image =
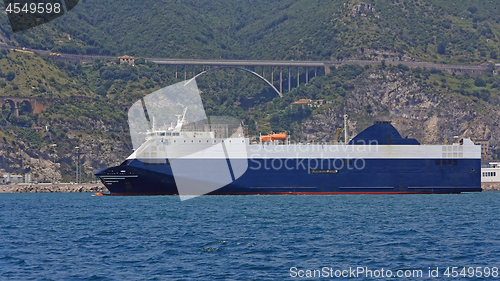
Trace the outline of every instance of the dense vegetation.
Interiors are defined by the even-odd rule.
[[[0,53],[0,77],[5,78],[0,83],[0,96],[21,96],[58,98],[72,96],[92,96],[91,92],[84,88],[73,79],[65,72],[60,70],[55,66],[44,56],[37,55],[30,52],[14,51],[3,49]]]
[[[5,15],[0,16],[0,28],[7,38],[17,41],[19,45],[70,53],[116,55],[128,54],[137,56],[197,58],[230,58],[332,60],[358,55],[370,55],[373,50],[387,50],[425,60],[459,63],[482,62],[488,60],[497,60],[500,54],[498,49],[500,30],[500,6],[495,1],[483,0],[471,2],[464,0],[453,1],[433,0],[398,0],[392,1],[378,0],[364,1],[374,9],[352,12],[363,1],[355,0],[350,1],[308,0],[253,1],[235,0],[229,5],[223,0],[205,1],[139,1],[124,0],[119,3],[111,1],[86,0],[77,5],[70,13],[45,25],[15,34],[11,32]]]
[[[139,60],[137,66],[118,65],[116,61],[107,61],[84,65],[72,65],[41,60],[56,73],[64,73],[63,77],[72,81],[80,91],[89,93],[80,99],[61,94],[58,101],[40,114],[31,114],[23,103],[19,108],[20,116],[16,117],[12,113],[8,103],[3,104],[0,113],[0,125],[3,138],[0,142],[6,144],[13,150],[46,149],[52,143],[58,143],[58,152],[61,156],[69,153],[85,139],[105,138],[113,142],[127,144],[128,150],[114,150],[125,158],[131,147],[128,132],[126,109],[141,97],[163,87],[181,81],[181,77],[176,79],[172,68],[168,68]],[[244,72],[228,69],[210,72],[197,80],[208,115],[229,115],[245,121],[251,135],[266,134],[270,131],[288,131],[299,141],[302,122],[315,114],[322,113],[331,108],[341,108],[347,100],[347,94],[355,89],[357,83],[369,74],[380,70],[401,73],[421,84],[430,93],[438,93],[468,99],[477,104],[476,110],[481,111],[481,104],[491,104],[497,102],[500,92],[500,76],[486,75],[476,78],[445,74],[437,69],[410,69],[404,65],[394,66],[363,67],[352,65],[347,65],[331,71],[330,75],[315,77],[309,83],[284,94],[284,98],[280,98],[262,81]],[[289,105],[301,98],[316,100],[323,99],[328,103],[320,107],[298,106]],[[71,157],[65,157],[61,169],[67,177],[71,178],[74,170]],[[41,93],[33,87],[31,93],[24,91],[24,95],[51,98],[49,92]],[[28,127],[42,127],[42,130],[24,129]],[[46,78],[54,74],[45,71]],[[35,54],[22,54],[36,58]],[[18,76],[14,79],[5,83],[15,82]],[[90,172],[86,178],[92,178]],[[369,104],[365,110],[370,111]]]
[[[366,1],[372,9],[357,10],[361,1],[293,0],[268,1],[256,0],[251,1],[235,0],[229,5],[223,0],[203,1],[108,1],[84,0],[68,14],[48,24],[15,34],[11,32],[5,14],[0,14],[0,40],[11,44],[66,53],[117,55],[127,54],[142,57],[290,59],[297,60],[332,60],[350,58],[370,59],[375,55],[407,56],[426,61],[457,63],[499,62],[500,6],[492,1],[397,0],[391,1],[378,0]],[[47,146],[57,142],[57,150],[65,177],[69,177],[74,169],[70,155],[75,146],[85,142],[108,140],[126,145],[120,149],[99,144],[94,152],[112,151],[123,159],[130,150],[126,110],[140,98],[156,90],[183,80],[183,72],[176,79],[173,67],[159,66],[137,58],[135,66],[119,65],[117,59],[77,65],[54,62],[43,56],[26,52],[4,51],[0,52],[0,96],[36,97],[54,100],[53,104],[39,115],[30,113],[26,104],[19,106],[20,116],[14,116],[8,102],[0,106],[0,146],[7,147],[9,152],[36,150],[44,151],[39,157],[48,157]],[[489,74],[477,78],[445,74],[435,69],[410,69],[404,65],[375,67],[344,66],[333,70],[327,77],[322,74],[305,85],[303,76],[300,87],[284,93],[283,99],[259,79],[239,70],[227,69],[209,72],[196,80],[208,115],[229,115],[244,121],[252,135],[287,130],[299,141],[303,122],[315,115],[333,108],[341,110],[361,79],[383,70],[400,74],[422,86],[426,92],[469,100],[475,104],[470,110],[482,111],[485,104],[493,105],[498,101],[500,90],[500,77]],[[326,101],[326,105],[315,107],[289,105],[301,98]],[[366,112],[371,112],[371,105],[366,103]],[[25,129],[38,126],[44,129]],[[188,78],[194,74],[188,69]],[[294,77],[290,84],[297,85]]]
[[[197,79],[198,86],[202,93],[203,102],[208,116],[230,115],[244,121],[249,127],[250,134],[267,133],[271,130],[298,130],[302,121],[312,115],[335,105],[339,106],[345,103],[345,95],[354,89],[357,82],[375,69],[385,69],[405,73],[430,91],[468,97],[476,101],[493,102],[500,92],[500,76],[486,75],[476,78],[446,74],[436,69],[409,68],[403,65],[395,66],[362,67],[353,65],[347,65],[331,71],[329,75],[316,77],[309,83],[284,94],[284,98],[279,98],[274,91],[259,79],[240,70],[228,69],[213,71],[206,74]],[[138,60],[136,65],[119,65],[117,60],[97,62],[84,65],[73,65],[60,62],[53,63],[40,59],[48,68],[68,80],[67,84],[73,83],[78,90],[88,95],[76,99],[73,93],[60,93],[56,103],[40,114],[31,114],[23,103],[19,109],[21,114],[18,118],[12,114],[8,103],[3,104],[0,113],[0,125],[14,125],[24,127],[41,127],[49,124],[73,130],[93,132],[96,122],[105,123],[107,131],[127,133],[126,111],[131,105],[142,97],[158,89],[183,80],[181,72],[176,79],[174,69]],[[35,86],[30,91],[18,81],[22,88],[10,95],[21,95],[51,98],[55,95],[48,91],[41,93]],[[301,98],[328,101],[324,107],[290,106],[290,104]],[[26,57],[21,59],[18,54],[12,52],[6,57],[14,55],[21,61],[40,57],[30,54],[21,54]],[[43,84],[52,79],[52,72],[46,72],[46,79],[39,82]],[[11,81],[6,81],[7,87],[17,81],[18,76]],[[20,67],[14,59],[12,64]],[[296,80],[292,80],[292,85],[296,85]],[[49,91],[56,88],[48,86]],[[35,80],[28,77],[28,81]],[[285,79],[284,84],[289,84]]]

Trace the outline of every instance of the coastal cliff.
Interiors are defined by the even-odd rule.
[[[343,115],[348,114],[347,131],[347,137],[350,139],[377,120],[390,120],[403,137],[416,138],[421,144],[437,144],[453,141],[455,136],[489,140],[492,150],[500,144],[500,113],[498,106],[500,99],[497,94],[489,94],[483,97],[476,92],[461,94],[454,87],[459,83],[464,84],[473,83],[473,78],[455,76],[436,71],[425,79],[420,70],[380,69],[366,70],[349,81],[343,81],[343,86],[351,88],[338,100],[314,111],[308,119],[303,122],[299,134],[299,139],[318,140],[334,138],[336,128],[343,128]],[[496,156],[494,151],[487,155],[483,155],[485,159],[494,159]]]

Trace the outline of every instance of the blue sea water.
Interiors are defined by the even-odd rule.
[[[363,280],[435,280],[452,279],[457,280],[500,279],[494,276],[494,267],[500,268],[500,192],[483,192],[455,195],[369,195],[303,196],[204,196],[181,202],[177,196],[109,197],[94,197],[89,194],[0,194],[0,280],[259,280],[295,280],[310,273],[322,274],[322,279],[337,279],[334,272],[346,274],[351,267],[350,276],[342,279]],[[456,278],[444,276],[447,267],[456,267],[460,270],[481,267],[482,278],[475,270],[472,277],[460,275]],[[404,273],[422,269],[423,277],[380,277],[381,268],[395,275],[400,270]],[[380,274],[378,278],[364,274],[353,276],[351,271],[358,267]],[[429,278],[429,270],[437,269],[439,278]],[[488,267],[490,277],[484,278],[484,267]]]

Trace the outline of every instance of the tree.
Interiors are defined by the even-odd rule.
[[[472,6],[468,8],[468,11],[472,14],[476,13],[478,9],[474,6]]]
[[[445,42],[441,42],[441,44],[440,42],[437,48],[437,51],[439,54],[444,55],[446,53],[446,49],[447,45]]]
[[[477,87],[485,87],[486,85],[486,84],[485,80],[480,77],[479,77],[475,79],[474,85]]]
[[[409,70],[409,67],[406,65],[402,64],[398,64],[398,68],[403,71],[405,72]]]
[[[9,71],[6,76],[7,77],[5,77],[7,81],[11,81],[15,79],[16,74],[12,71]]]

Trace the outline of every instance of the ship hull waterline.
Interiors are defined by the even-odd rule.
[[[209,195],[327,195],[350,194],[446,194],[468,192],[480,192],[480,159],[458,159],[454,161],[450,161],[450,165],[436,165],[437,160],[447,163],[445,159],[365,159],[363,169],[346,166],[327,174],[313,173],[310,167],[305,166],[290,170],[284,167],[266,169],[266,159],[252,159],[247,170],[242,176],[230,183],[216,190],[205,193]],[[110,191],[109,195],[179,195],[171,167],[167,164],[159,165],[144,164],[148,162],[135,159],[123,166],[117,166],[97,171],[96,174]],[[203,185],[203,181],[198,184]]]

